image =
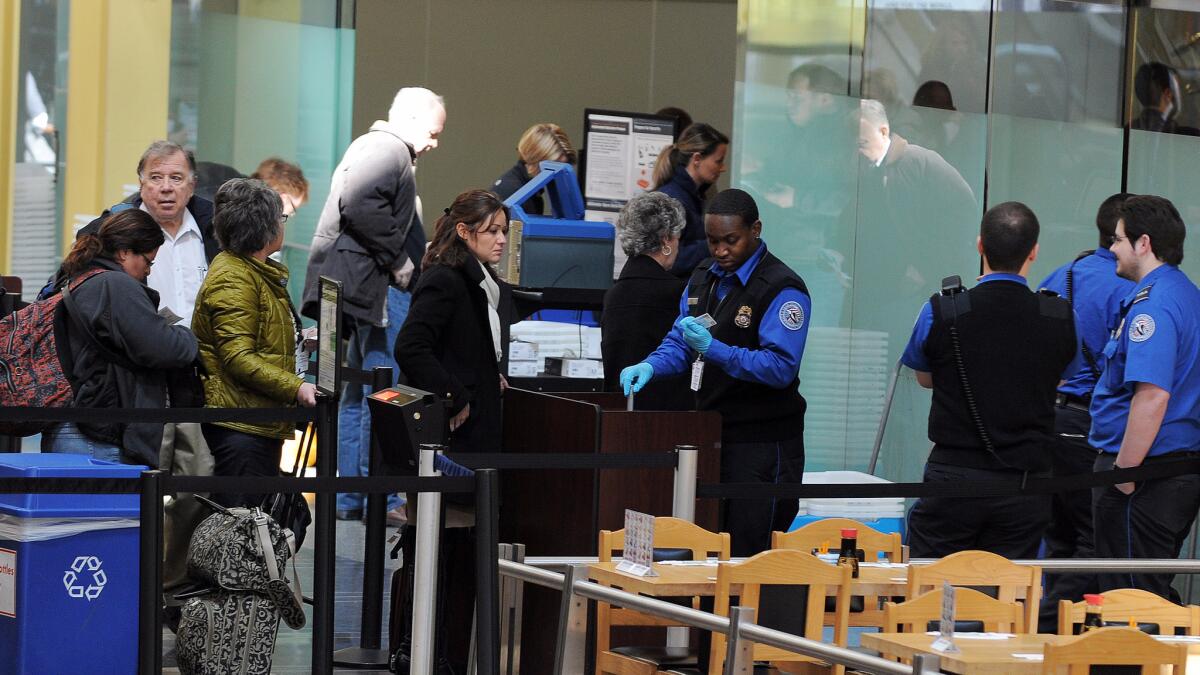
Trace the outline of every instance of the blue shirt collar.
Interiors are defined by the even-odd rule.
[[[746,285],[760,261],[765,254],[767,249],[765,242],[760,240],[758,247],[752,255],[732,274],[736,275],[742,285]],[[718,264],[715,262],[710,265],[709,272],[720,278],[724,278],[730,274],[721,269]]]
[[[1019,283],[1027,286],[1027,281],[1025,277],[1017,274],[998,272],[985,275],[979,279],[978,283],[981,284],[996,281],[1007,281]]]
[[[1122,306],[1128,306],[1137,295],[1141,291],[1154,283],[1161,278],[1179,269],[1171,264],[1163,264],[1145,276],[1125,298],[1122,302]]]

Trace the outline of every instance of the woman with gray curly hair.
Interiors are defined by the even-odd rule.
[[[617,225],[619,241],[628,258],[619,277],[605,295],[601,323],[606,391],[620,391],[619,374],[624,367],[638,363],[657,347],[680,311],[680,298],[686,281],[669,272],[679,252],[680,237],[686,223],[685,210],[676,199],[660,192],[649,192],[632,197],[620,212]],[[652,381],[637,396],[634,407],[645,410],[690,410],[695,405],[685,376]]]
[[[213,228],[223,251],[215,257],[198,294],[192,327],[200,346],[200,356],[208,373],[205,388],[207,406],[222,408],[266,408],[292,405],[315,406],[316,388],[302,377],[306,364],[298,363],[296,347],[301,323],[287,292],[288,268],[268,257],[282,247],[286,220],[280,196],[263,181],[252,179],[232,179],[223,184],[215,195]],[[294,428],[291,422],[269,423],[204,423],[201,429],[214,457],[214,476],[278,476],[283,441],[293,436]],[[219,494],[213,499],[229,507],[259,505],[261,495]]]

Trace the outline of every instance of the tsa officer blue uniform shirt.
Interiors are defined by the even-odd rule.
[[[761,349],[749,349],[730,346],[714,338],[704,357],[705,361],[719,367],[732,377],[781,389],[790,384],[798,372],[805,346],[811,315],[811,301],[808,295],[794,288],[786,287],[769,304],[766,317],[760,322],[758,340]],[[687,293],[686,288],[680,300],[680,315],[662,343],[645,361],[653,367],[655,375],[685,373],[695,356],[684,340],[679,321],[688,316]],[[735,272],[725,272],[714,262],[709,269],[709,275],[718,279],[715,294],[718,304],[738,284],[745,286],[767,249],[765,242],[761,242],[755,252]]]
[[[1184,273],[1173,265],[1163,265],[1147,275],[1121,303],[1121,320],[1104,349],[1107,366],[1096,387],[1091,404],[1092,424],[1089,443],[1105,453],[1118,453],[1122,441],[1136,384],[1145,382],[1158,386],[1170,394],[1162,424],[1146,456],[1155,456],[1177,451],[1200,449],[1200,338],[1200,291]]]
[[[1109,249],[1097,249],[1092,254],[1060,267],[1044,279],[1039,287],[1054,291],[1071,302],[1076,316],[1076,331],[1081,343],[1080,366],[1074,375],[1057,389],[1061,393],[1082,398],[1092,394],[1099,374],[1104,370],[1103,350],[1118,322],[1121,302],[1135,287],[1134,282],[1117,276],[1115,255]],[[1067,289],[1067,270],[1072,270],[1071,293]],[[1087,346],[1093,362],[1082,355],[1082,346]]]
[[[901,363],[915,371],[926,372],[931,372],[932,368],[925,350],[925,346],[933,326],[933,316],[931,304],[927,301],[923,306],[914,325],[912,333],[901,358]],[[1027,285],[1026,278],[1018,274],[995,272],[981,277],[978,283],[982,284],[997,281],[1009,281]],[[1082,358],[1077,347],[1076,355],[1063,374],[1063,379],[1069,379],[1075,375],[1080,368]],[[1078,326],[1078,316],[1075,322]]]

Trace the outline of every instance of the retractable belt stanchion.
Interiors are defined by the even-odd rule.
[[[676,445],[677,462],[675,471],[672,516],[690,522],[695,522],[695,499],[699,448],[694,445]],[[690,640],[689,629],[685,627],[667,627],[667,646],[686,648]]]
[[[499,675],[499,592],[498,497],[499,493],[498,474],[495,469],[482,469],[475,472],[476,488],[475,520],[476,526],[476,625],[477,629],[476,650],[477,664],[476,675]]]
[[[385,571],[384,566],[386,527],[387,494],[371,493],[366,496],[366,516],[362,595],[362,608],[359,645],[334,652],[334,665],[356,667],[387,667],[389,659],[388,651],[381,648],[382,620],[382,602]],[[391,367],[377,367],[372,370],[371,392],[378,392],[392,386],[393,374]],[[381,450],[372,431],[370,435],[369,476],[381,475]]]
[[[139,604],[139,672],[143,675],[158,675],[162,670],[162,556],[163,534],[163,471],[152,470],[141,473],[139,551],[140,555]]]
[[[311,659],[312,673],[332,673],[334,606],[333,566],[336,552],[335,493],[319,492],[316,496],[316,505],[314,555],[313,612],[313,643]],[[337,456],[337,440],[336,427],[337,399],[321,396],[317,402],[317,429],[318,441],[317,476],[333,478],[336,474]]]
[[[434,654],[434,631],[436,612],[438,550],[442,495],[438,492],[423,492],[418,494],[416,533],[411,652],[411,672],[415,675],[432,675],[435,661]],[[438,446],[423,444],[420,449],[419,476],[432,477],[442,475],[434,467],[434,457],[438,450]]]

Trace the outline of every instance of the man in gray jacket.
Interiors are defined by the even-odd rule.
[[[350,368],[369,370],[379,366],[390,366],[396,376],[399,370],[391,354],[395,338],[408,310],[409,294],[401,287],[407,262],[418,265],[424,250],[424,234],[415,213],[416,188],[413,162],[422,154],[436,147],[447,116],[442,98],[426,88],[410,87],[397,92],[386,121],[377,121],[350,145],[333,175],[331,189],[313,237],[306,275],[302,314],[318,319],[318,279],[323,275],[341,281],[346,330],[350,340],[347,362]],[[338,469],[340,476],[358,476],[367,474],[370,443],[370,414],[364,399],[365,387],[348,384],[339,408]],[[361,519],[363,512],[362,494],[339,494],[337,512],[339,520]],[[395,509],[400,502],[389,500],[389,510]]]

